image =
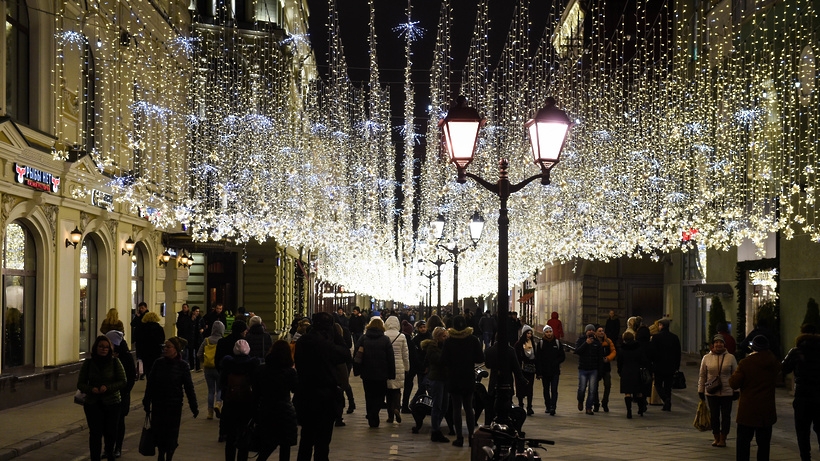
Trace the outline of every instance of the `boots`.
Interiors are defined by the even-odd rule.
[[[633,398],[631,397],[626,397],[624,398],[627,411],[627,416],[626,414],[627,419],[632,419],[632,404]]]
[[[444,436],[440,430],[435,430],[437,431],[431,431],[431,441],[434,442],[447,443],[451,441],[448,438]]]
[[[715,446],[720,447],[726,447],[726,442],[727,434],[720,433],[719,436],[718,444]]]
[[[647,410],[647,404],[646,397],[642,396],[641,396],[637,398],[638,408],[639,408],[638,412],[640,416],[644,416],[643,415]]]
[[[213,408],[209,408],[207,414],[207,418],[208,420],[212,420],[214,417],[214,410]]]
[[[714,447],[717,447],[720,441],[720,432],[715,432],[717,433],[713,433],[714,439],[714,441],[710,444]]]

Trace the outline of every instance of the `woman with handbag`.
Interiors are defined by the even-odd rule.
[[[188,345],[185,339],[174,336],[165,341],[162,355],[154,364],[149,374],[143,401],[144,410],[150,417],[151,426],[155,442],[158,449],[158,461],[171,461],[178,445],[183,399],[183,390],[187,397],[189,406],[194,418],[198,417],[198,407],[195,393],[188,364],[182,360],[181,352]]]
[[[125,372],[119,360],[114,357],[114,349],[108,337],[101,335],[95,340],[91,352],[91,358],[84,361],[78,377],[77,389],[86,395],[83,407],[89,430],[89,445],[91,461],[101,461],[101,455],[103,438],[106,458],[110,461],[115,461],[114,449],[118,430],[121,398],[120,390],[126,387],[127,383]]]
[[[515,381],[516,395],[518,399],[519,407],[524,408],[524,399],[526,396],[527,404],[527,415],[533,415],[532,401],[534,392],[533,387],[537,370],[536,363],[536,352],[538,348],[532,329],[529,325],[523,325],[521,336],[514,346],[517,359],[520,363],[523,374],[526,379],[524,382]]]
[[[622,337],[623,343],[617,355],[617,371],[620,378],[620,391],[624,396],[625,403],[627,411],[626,418],[632,419],[632,405],[633,401],[638,402],[638,413],[642,417],[646,410],[646,400],[643,393],[646,384],[642,375],[642,370],[646,370],[650,362],[646,355],[642,344],[635,340],[635,336],[632,331],[627,330]]]
[[[710,409],[710,416],[714,440],[711,446],[718,447],[726,447],[726,441],[731,425],[731,417],[733,397],[733,391],[729,384],[729,379],[737,367],[737,362],[734,356],[728,353],[723,336],[719,334],[713,337],[710,352],[703,357],[700,369],[698,384],[698,393],[700,400],[706,400]]]

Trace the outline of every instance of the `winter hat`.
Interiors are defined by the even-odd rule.
[[[174,336],[167,339],[168,342],[171,342],[178,353],[179,353],[180,355],[187,345],[188,341],[183,338],[181,338],[177,336]]]
[[[723,342],[725,345],[725,339],[721,334],[717,334],[713,337],[712,342],[713,343],[717,341]]]
[[[426,326],[426,322],[424,320],[420,320],[415,323],[415,328],[417,329],[421,327],[422,326]]]
[[[233,355],[249,355],[250,349],[249,345],[246,340],[240,338],[235,344],[233,350]]]
[[[122,341],[123,337],[123,332],[116,330],[109,330],[105,335],[109,340],[115,347],[120,345]]]
[[[413,331],[413,326],[410,322],[406,320],[402,320],[401,325],[401,329],[402,333],[409,335],[412,335]]]
[[[240,334],[241,333],[247,330],[247,324],[243,321],[241,320],[237,320],[233,322],[232,327],[232,333]]]
[[[670,326],[670,319],[668,318],[663,318],[659,320],[659,324],[663,325],[666,329],[667,328]]]
[[[757,335],[753,340],[751,346],[752,350],[757,351],[769,350],[769,341],[765,336],[761,335]]]
[[[590,331],[595,331],[595,326],[592,324],[587,324],[585,328],[585,332]]]
[[[467,323],[465,318],[461,315],[456,315],[453,319],[452,321],[453,329],[457,331],[461,331],[466,329],[467,327]]]
[[[549,331],[550,332],[554,331],[553,330],[553,328],[551,326],[547,325],[545,327],[544,325],[543,332],[545,333]]]

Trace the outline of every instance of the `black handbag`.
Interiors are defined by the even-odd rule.
[[[678,370],[674,373],[672,383],[672,389],[686,389],[686,381],[684,373]]]
[[[258,452],[261,444],[260,443],[259,431],[256,422],[251,418],[247,424],[238,430],[236,444],[237,448],[249,451],[250,452]]]
[[[146,415],[140,439],[138,451],[141,455],[148,456],[155,456],[156,452],[156,448],[153,431],[151,425],[149,414]]]
[[[645,385],[648,385],[652,383],[652,375],[648,368],[640,368],[640,375],[641,383]]]

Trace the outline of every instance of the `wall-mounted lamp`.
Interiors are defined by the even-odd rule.
[[[75,250],[77,246],[80,242],[82,237],[82,232],[75,225],[75,229],[70,233],[70,237],[65,240],[66,247],[73,246]]]
[[[177,260],[177,266],[180,267],[188,267],[189,256],[185,250],[181,250],[178,255]]]
[[[162,255],[160,257],[159,262],[159,266],[162,267],[166,267],[171,258],[171,256],[167,249],[166,249]]]
[[[125,247],[122,251],[122,255],[123,255],[127,254],[132,255],[135,245],[135,243],[130,236],[129,237],[125,242]]]
[[[189,254],[188,256],[187,267],[189,268],[194,264],[194,260],[193,256]]]

